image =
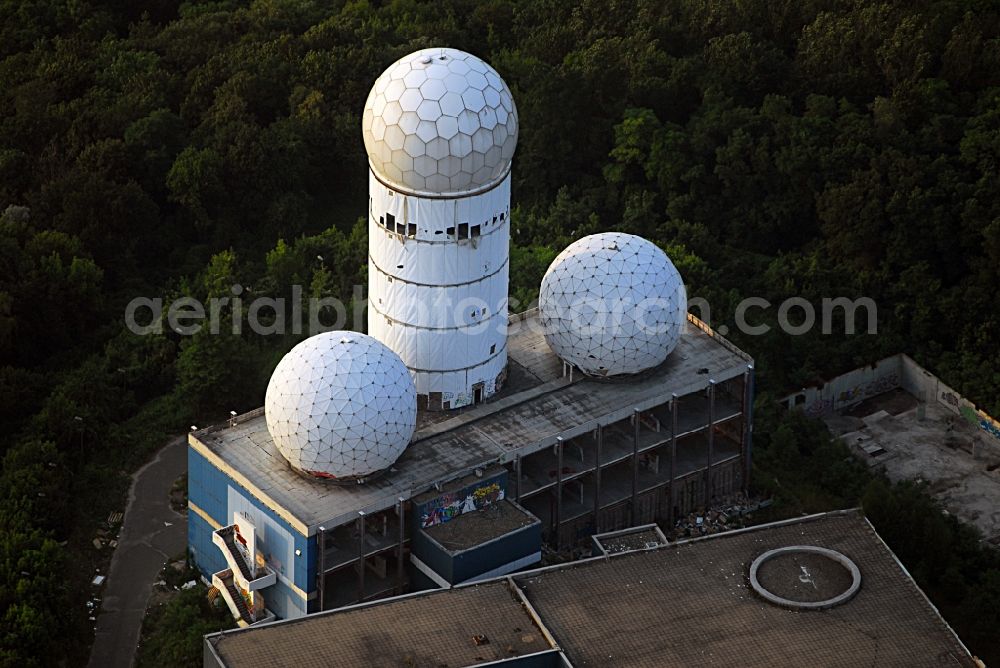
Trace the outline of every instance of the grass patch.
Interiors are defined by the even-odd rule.
[[[161,574],[161,580],[167,584],[157,586],[144,620],[135,664],[137,668],[186,668],[202,664],[203,649],[202,638],[205,634],[235,628],[235,621],[220,596],[209,602],[208,595],[209,589],[198,580],[198,573],[187,564],[183,569],[175,569],[169,562]],[[178,589],[182,584],[191,580],[197,580],[196,586],[187,590]]]

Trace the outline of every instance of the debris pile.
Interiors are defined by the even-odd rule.
[[[677,520],[668,536],[669,540],[678,540],[714,534],[747,526],[753,512],[771,506],[772,500],[768,499],[752,502],[745,497],[741,496],[733,500],[705,510],[701,509]]]

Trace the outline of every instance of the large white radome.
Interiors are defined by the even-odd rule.
[[[296,345],[278,364],[269,382],[265,400],[266,423],[276,446],[292,467],[306,474],[324,478],[350,479],[366,476],[389,467],[405,450],[415,429],[416,411],[416,390],[409,371],[397,355],[373,337],[354,332],[336,331],[313,336]]]
[[[391,187],[413,194],[458,195],[474,192],[492,186],[507,174],[516,147],[518,130],[517,112],[509,89],[494,69],[476,56],[452,48],[429,48],[412,53],[395,62],[376,80],[365,105],[362,122],[363,136],[371,167],[377,177]]]
[[[610,376],[637,373],[661,364],[677,345],[686,317],[686,294],[680,274],[663,251],[650,242],[638,236],[613,232],[587,236],[568,246],[551,264],[542,281],[539,299],[539,314],[546,341],[557,355],[589,375]]]

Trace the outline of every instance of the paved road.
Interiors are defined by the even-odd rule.
[[[175,512],[170,508],[169,493],[173,482],[186,471],[187,463],[186,437],[179,437],[161,449],[155,458],[134,474],[118,546],[112,558],[100,614],[97,620],[96,636],[88,666],[92,668],[130,668],[133,663],[145,610],[155,582],[166,561],[183,551],[186,546],[186,517]]]

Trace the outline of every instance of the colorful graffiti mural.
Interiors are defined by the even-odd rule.
[[[435,525],[447,522],[464,513],[483,509],[505,498],[504,490],[497,481],[492,481],[470,490],[443,494],[424,506],[420,519],[421,527],[425,529]]]
[[[975,410],[967,406],[962,406],[962,417],[978,427],[994,438],[1000,439],[1000,422],[980,410]]]
[[[853,387],[839,393],[835,403],[839,406],[851,403],[859,402],[869,397],[887,392],[900,386],[898,375],[895,373],[888,373],[873,380],[866,383],[861,383]]]
[[[852,387],[842,390],[834,395],[832,390],[827,393],[828,384],[819,389],[816,397],[803,408],[804,412],[811,417],[820,417],[837,409],[843,408],[862,401],[866,399],[900,387],[899,375],[895,372],[889,372],[869,381],[857,384]]]
[[[1000,423],[993,419],[988,417],[980,420],[979,424],[982,429],[995,438],[1000,439]]]

